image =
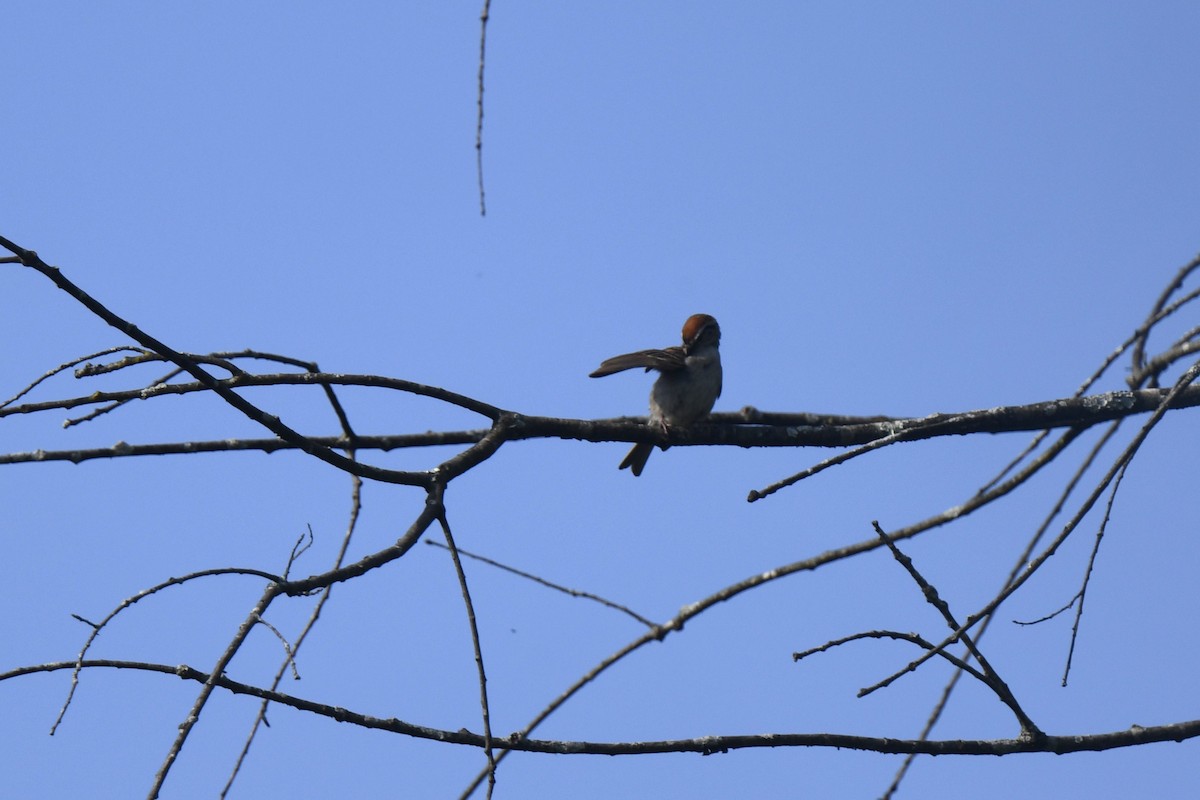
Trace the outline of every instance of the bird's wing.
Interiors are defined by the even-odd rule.
[[[682,347],[677,346],[672,348],[647,350],[615,356],[604,361],[595,371],[591,373],[590,377],[601,377],[632,368],[643,367],[648,371],[652,369],[667,372],[683,369],[686,363],[686,353]]]

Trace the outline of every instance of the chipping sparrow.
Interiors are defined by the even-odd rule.
[[[720,330],[717,320],[706,314],[695,314],[686,321],[682,330],[682,346],[647,350],[615,356],[604,361],[590,376],[595,378],[638,367],[644,367],[646,371],[657,370],[661,373],[652,387],[649,404],[651,424],[659,424],[665,432],[671,426],[685,427],[706,416],[711,410],[722,389],[722,371],[719,352]],[[636,443],[619,466],[619,470],[630,467],[635,476],[640,475],[654,447],[652,443]]]

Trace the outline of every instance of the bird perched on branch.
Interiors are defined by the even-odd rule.
[[[639,367],[661,372],[651,390],[649,402],[651,424],[659,424],[665,432],[672,427],[686,427],[709,414],[722,390],[722,370],[719,353],[720,329],[716,319],[706,314],[695,314],[688,318],[682,329],[682,345],[660,349],[651,349],[615,356],[604,361],[589,377],[596,378]],[[630,467],[635,476],[640,475],[654,447],[651,443],[636,443],[619,466],[619,470]]]

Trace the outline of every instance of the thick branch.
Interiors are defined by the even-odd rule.
[[[708,736],[685,739],[633,742],[569,741],[494,737],[491,744],[498,749],[540,753],[623,755],[690,752],[710,754],[736,749],[775,747],[829,747],[882,753],[944,755],[1004,755],[1022,753],[1057,753],[1096,752],[1159,742],[1179,742],[1200,737],[1200,719],[1150,727],[1135,725],[1125,730],[1083,735],[1048,735],[1036,742],[1022,739],[922,741],[830,733],[796,733]],[[176,667],[138,662],[92,660],[82,663],[85,668],[135,669],[177,675],[181,678],[315,713],[333,720],[420,738],[481,748],[485,737],[465,729],[450,731],[412,724],[395,718],[379,718],[234,681],[224,676],[215,678],[185,665]],[[59,662],[27,667],[0,674],[0,681],[26,674],[74,669],[75,662]]]
[[[553,438],[599,442],[654,442],[673,446],[724,445],[751,447],[854,446],[893,436],[899,441],[914,441],[942,436],[1043,430],[1058,427],[1086,427],[1155,410],[1168,393],[1168,389],[1144,389],[957,413],[939,413],[920,418],[876,418],[871,422],[820,422],[847,419],[821,415],[762,412],[752,408],[712,415],[709,422],[664,432],[640,418],[581,420],[510,414],[498,441]],[[240,450],[272,451],[320,448],[390,449],[439,445],[477,444],[489,431],[482,429],[375,436],[336,436],[304,437],[304,444],[284,439],[248,439],[138,445],[122,443],[106,448],[0,454],[0,464],[39,461],[82,461],[100,458]],[[503,411],[460,395],[381,376],[316,373],[246,376],[216,382],[227,387],[286,385],[346,385],[385,387],[420,393],[499,418]],[[163,385],[120,392],[98,392],[85,396],[0,409],[0,417],[130,399],[204,391],[209,387],[196,383]],[[1200,406],[1200,385],[1179,392],[1170,407],[1185,408]]]

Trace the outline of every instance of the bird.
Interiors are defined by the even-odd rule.
[[[687,319],[682,328],[682,344],[662,349],[644,350],[616,356],[603,361],[588,377],[597,378],[642,366],[646,371],[657,370],[660,374],[653,385],[649,399],[650,423],[659,425],[664,432],[673,427],[686,427],[709,414],[722,390],[722,369],[719,350],[721,332],[716,319],[708,314],[694,314]],[[655,445],[651,443],[636,443],[619,465],[619,469],[631,468],[633,476],[640,476]]]

